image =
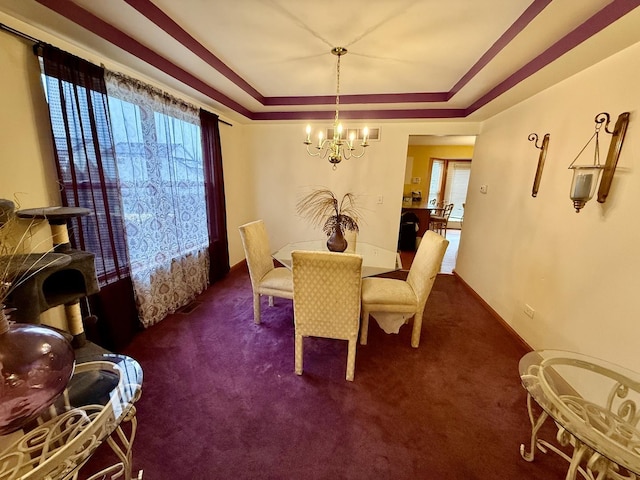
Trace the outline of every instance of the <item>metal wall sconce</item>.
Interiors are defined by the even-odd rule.
[[[536,148],[541,150],[538,161],[536,172],[532,189],[532,197],[536,197],[538,192],[541,177],[546,157],[550,136],[548,133],[544,135],[543,140],[541,145],[538,145],[538,135],[535,133],[531,133],[528,137],[528,141],[533,141]]]
[[[606,201],[622,146],[629,119],[629,112],[625,112],[619,115],[613,131],[609,131],[610,116],[605,111],[595,116],[595,132],[573,161],[568,168],[573,170],[573,177],[570,192],[570,196],[577,214],[593,196],[601,176],[604,170],[603,177],[599,184],[597,201],[602,204]],[[605,165],[601,165],[599,161],[599,133],[604,123],[604,132],[613,135],[609,148]],[[595,138],[595,148],[593,164],[581,165],[574,165],[577,159]]]

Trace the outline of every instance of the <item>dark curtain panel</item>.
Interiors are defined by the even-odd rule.
[[[129,266],[124,235],[124,225],[117,176],[117,168],[109,119],[104,72],[102,68],[47,44],[39,44],[34,47],[34,52],[41,57],[52,128],[55,155],[63,205],[90,209],[94,214],[74,219],[70,225],[70,236],[73,247],[94,253],[97,278],[102,291],[91,299],[93,313],[98,316],[99,331],[109,333],[93,340],[107,348],[116,349],[126,345],[137,329],[138,321],[130,278]],[[120,308],[102,308],[114,302],[115,297]]]
[[[203,148],[203,155],[205,178],[205,188],[209,231],[210,279],[210,284],[224,277],[230,271],[226,219],[226,211],[220,137],[218,116],[201,109],[200,114]]]

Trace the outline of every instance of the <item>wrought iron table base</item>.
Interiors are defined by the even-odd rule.
[[[527,399],[527,408],[532,430],[529,451],[527,453],[525,444],[520,444],[520,453],[523,459],[529,462],[534,462],[536,448],[546,454],[550,450],[569,462],[569,468],[566,475],[565,480],[575,480],[578,473],[586,480],[603,480],[607,479],[620,480],[639,480],[635,474],[625,471],[621,474],[621,469],[618,465],[604,457],[578,440],[561,426],[556,423],[558,430],[556,437],[559,445],[565,447],[571,446],[574,450],[571,456],[553,444],[543,439],[538,438],[538,432],[549,417],[548,413],[541,409],[540,415],[536,418],[533,406],[535,402],[529,393]]]

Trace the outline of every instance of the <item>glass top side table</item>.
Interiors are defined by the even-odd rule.
[[[3,449],[0,453],[0,480],[76,479],[79,470],[101,444],[106,440],[120,461],[90,476],[89,480],[108,478],[123,478],[127,480],[132,479],[132,447],[137,427],[135,403],[140,397],[143,376],[141,367],[134,359],[123,355],[106,354],[88,358],[76,365],[74,373],[65,391],[48,410],[30,425],[22,430],[1,438]],[[125,422],[129,424],[128,435],[122,427]]]
[[[527,405],[532,428],[530,451],[525,452],[525,446],[521,444],[521,454],[526,461],[533,461],[536,447],[544,452],[550,449],[570,462],[567,479],[574,479],[578,473],[588,480],[604,478],[621,479],[635,479],[640,472],[640,374],[605,361],[577,353],[554,350],[542,350],[528,353],[522,357],[519,367],[522,384],[528,394]],[[571,458],[553,444],[537,437],[537,432],[549,416],[558,428],[557,440],[560,445],[573,447]],[[542,412],[537,418],[533,410],[532,400],[542,408]]]

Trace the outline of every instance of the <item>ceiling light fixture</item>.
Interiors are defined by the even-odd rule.
[[[369,134],[368,128],[358,129],[351,129],[345,132],[342,125],[339,120],[340,86],[340,58],[347,53],[347,49],[343,47],[336,47],[331,50],[332,54],[337,56],[336,79],[336,106],[334,124],[331,138],[324,138],[322,130],[318,134],[318,141],[315,147],[315,152],[311,151],[310,147],[313,143],[311,140],[311,126],[307,124],[306,131],[306,138],[304,143],[310,156],[318,156],[323,159],[328,157],[329,162],[333,165],[333,170],[336,170],[337,164],[341,162],[343,158],[348,159],[352,157],[359,158],[363,156],[365,152],[365,148],[370,145],[367,142]],[[354,145],[356,139],[361,140],[359,153],[356,153],[357,146]]]

